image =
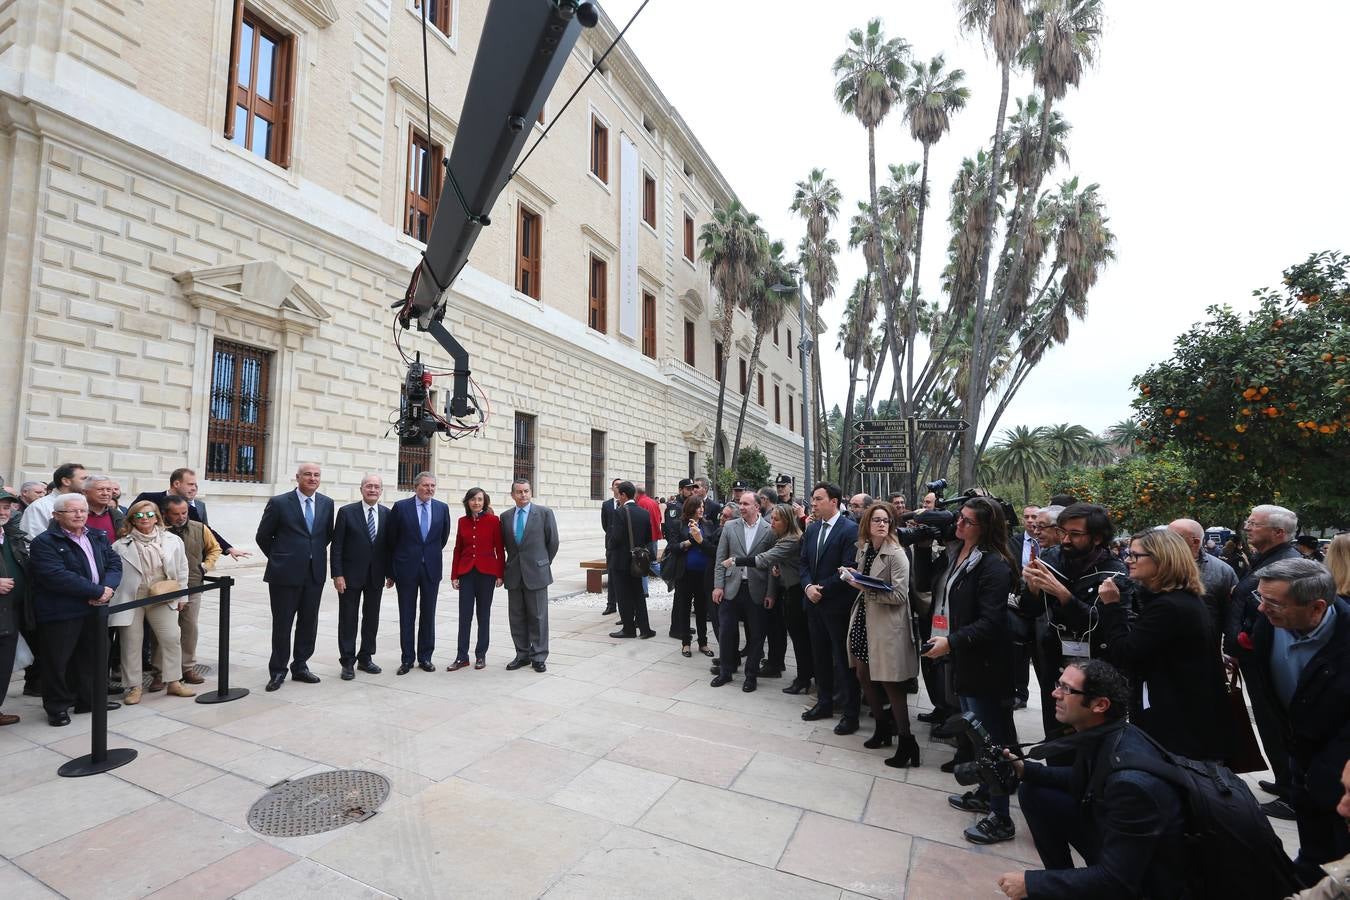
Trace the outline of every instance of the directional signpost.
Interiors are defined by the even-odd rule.
[[[858,473],[881,473],[894,477],[903,476],[909,481],[910,503],[917,505],[917,490],[914,453],[914,442],[917,435],[926,432],[965,432],[970,424],[962,419],[923,419],[911,417],[906,419],[863,419],[855,422],[851,458],[852,468]]]

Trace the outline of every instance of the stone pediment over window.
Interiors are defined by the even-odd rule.
[[[696,419],[690,423],[689,427],[682,431],[688,446],[701,447],[707,444],[711,440],[712,430],[708,423],[700,419]]]
[[[274,261],[252,261],[246,263],[186,271],[174,276],[189,301],[199,309],[275,329],[279,332],[312,335],[332,315]]]
[[[683,293],[680,297],[681,304],[691,313],[696,317],[704,311],[705,305],[703,300],[697,291],[691,288]]]
[[[289,4],[308,19],[321,28],[334,24],[340,17],[334,0],[286,0]]]

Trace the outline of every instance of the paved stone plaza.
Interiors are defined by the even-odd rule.
[[[0,897],[20,898],[243,897],[585,897],[948,898],[993,896],[998,873],[1035,864],[1036,854],[1016,807],[1017,841],[990,848],[972,848],[960,834],[976,817],[949,809],[944,798],[955,784],[936,768],[952,751],[941,743],[924,744],[923,767],[907,771],[883,766],[884,751],[866,751],[860,735],[835,737],[829,723],[802,723],[800,699],[780,693],[783,680],[762,680],[759,692],[710,688],[706,657],[685,658],[667,634],[668,611],[652,614],[658,638],[647,641],[609,639],[615,617],[601,617],[598,597],[585,595],[577,561],[599,555],[597,542],[565,543],[555,568],[548,673],[503,670],[512,653],[503,590],[494,599],[489,669],[445,672],[454,655],[457,603],[447,581],[438,616],[437,672],[397,676],[397,608],[392,589],[385,594],[377,660],[384,674],[338,680],[335,596],[326,595],[313,667],[324,682],[263,693],[270,617],[260,566],[236,566],[231,682],[253,692],[236,702],[208,706],[158,693],[109,714],[110,746],[136,748],[138,759],[111,773],[73,780],[56,776],[60,763],[89,751],[89,715],[74,716],[71,727],[50,728],[36,699],[20,697],[16,681],[3,708],[24,718],[0,733]],[[394,791],[374,818],[302,839],[267,837],[248,829],[246,811],[275,782],[332,768],[369,769],[389,777]],[[215,603],[206,601],[201,659],[215,665]],[[1023,736],[1038,732],[1039,713],[1017,713]],[[1297,843],[1290,823],[1275,822],[1290,849]]]

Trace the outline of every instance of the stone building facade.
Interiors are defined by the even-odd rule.
[[[451,145],[487,4],[484,0],[428,0],[432,133],[426,136],[420,0],[0,0],[0,392],[0,471],[12,482],[43,478],[66,459],[117,476],[127,494],[163,487],[172,468],[195,467],[216,517],[240,538],[250,535],[263,499],[290,486],[297,461],[315,459],[324,465],[325,491],[342,502],[355,498],[362,472],[381,472],[392,500],[401,451],[389,426],[406,369],[391,342],[391,314],[424,245],[415,239],[420,180],[434,194],[436,155]],[[482,485],[503,504],[515,469],[531,469],[539,498],[579,525],[593,524],[596,477],[622,475],[668,495],[679,478],[706,468],[716,397],[713,324],[717,311],[706,264],[687,258],[688,240],[734,192],[631,51],[621,44],[584,88],[503,193],[450,298],[446,323],[471,353],[474,376],[491,408],[481,435],[432,445],[426,461],[404,454],[403,473],[428,465],[452,505],[468,486]],[[793,315],[765,343],[759,371],[744,373],[751,394],[744,441],[765,450],[775,471],[797,472],[801,460],[800,382]],[[604,18],[580,39],[534,131],[540,135],[617,32]],[[732,431],[752,325],[738,311],[727,401]],[[402,347],[449,364],[429,338],[409,332]],[[534,216],[531,248],[522,247],[523,215]]]

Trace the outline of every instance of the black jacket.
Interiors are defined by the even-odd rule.
[[[1289,748],[1292,788],[1289,800],[1296,808],[1331,814],[1344,792],[1339,778],[1350,753],[1350,601],[1337,597],[1334,632],[1330,640],[1302,671],[1288,710],[1279,701],[1270,677],[1269,661],[1273,646],[1274,628],[1264,615],[1259,615],[1252,633],[1253,651],[1242,651],[1249,692],[1265,694],[1269,705],[1281,718]]]
[[[1258,612],[1256,601],[1252,595],[1259,585],[1259,571],[1277,561],[1301,557],[1292,541],[1273,547],[1251,559],[1249,571],[1241,577],[1233,591],[1232,601],[1227,605],[1227,614],[1225,619],[1224,642],[1225,651],[1231,655],[1242,657],[1237,643],[1238,633],[1245,632],[1251,635],[1254,627],[1266,618]]]
[[[313,495],[313,530],[307,526],[296,490],[273,496],[266,504],[254,539],[267,560],[263,581],[271,584],[285,586],[300,586],[308,582],[321,584],[326,580],[328,549],[334,529],[334,507],[332,499],[318,492]]]
[[[330,552],[330,570],[332,578],[345,577],[349,591],[380,583],[392,572],[391,559],[391,511],[382,505],[378,507],[376,537],[372,545],[365,516],[365,502],[358,501],[344,506],[337,512]]]
[[[32,629],[35,624],[30,598],[31,580],[28,575],[30,542],[27,534],[22,530],[18,516],[13,515],[4,527],[4,546],[16,564],[13,571],[6,565],[4,552],[0,548],[0,576],[15,579],[15,587],[8,594],[0,595],[0,637],[7,636],[20,629]]]
[[[1075,799],[1082,798],[1083,829],[1092,832],[1099,851],[1080,868],[1027,871],[1026,886],[1029,897],[1102,900],[1134,898],[1175,898],[1187,896],[1185,846],[1181,839],[1182,805],[1176,790],[1156,776],[1134,769],[1116,770],[1111,759],[1128,755],[1162,757],[1150,741],[1131,726],[1106,726],[1069,738],[1078,742],[1075,766],[1048,766],[1027,762],[1023,779],[1027,788],[1036,787],[1064,791]],[[1024,808],[1035,799],[1025,787],[1021,795]]]
[[[606,553],[607,569],[611,580],[617,574],[621,577],[630,575],[632,562],[631,551],[634,547],[647,547],[654,538],[651,532],[651,520],[648,512],[630,501],[625,503],[613,517],[606,536]],[[630,541],[630,534],[628,522],[631,522],[632,543]]]
[[[1103,657],[1129,675],[1132,686],[1131,721],[1171,752],[1196,759],[1225,760],[1231,748],[1222,662],[1213,643],[1213,625],[1203,601],[1193,593],[1177,590],[1155,595],[1140,587],[1136,594],[1136,618],[1130,622],[1118,604],[1100,604],[1100,627],[1106,646]],[[1147,707],[1143,695],[1146,686],[1148,693]]]
[[[976,565],[958,575],[947,593],[953,689],[957,695],[1010,697],[1013,692],[1014,655],[1012,637],[1008,625],[1007,601],[1014,584],[1012,569],[1001,556],[993,552],[984,552]],[[934,592],[933,607],[937,607],[937,586],[954,560],[959,547],[953,546],[933,560],[926,551],[913,554],[918,589]]]
[[[1106,644],[1098,628],[1101,604],[1097,602],[1098,589],[1104,578],[1112,574],[1125,575],[1125,565],[1108,550],[1102,549],[1084,564],[1077,564],[1061,552],[1041,557],[1065,577],[1058,578],[1070,591],[1072,596],[1065,604],[1050,595],[1044,598],[1048,622],[1052,626],[1048,633],[1050,641],[1056,641],[1061,634],[1064,639],[1088,641],[1091,645],[1091,653],[1095,656],[1105,651]],[[1120,610],[1130,619],[1134,614],[1134,582],[1119,577],[1116,581],[1121,595]]]
[[[694,546],[688,521],[681,520],[667,533],[665,549],[661,564],[661,577],[667,584],[672,586],[685,575],[685,563],[689,550],[682,545],[688,540]],[[698,545],[707,561],[704,572],[708,592],[711,593],[712,571],[720,531],[715,520],[702,519],[698,522],[702,540]],[[637,527],[635,522],[635,538]]]

